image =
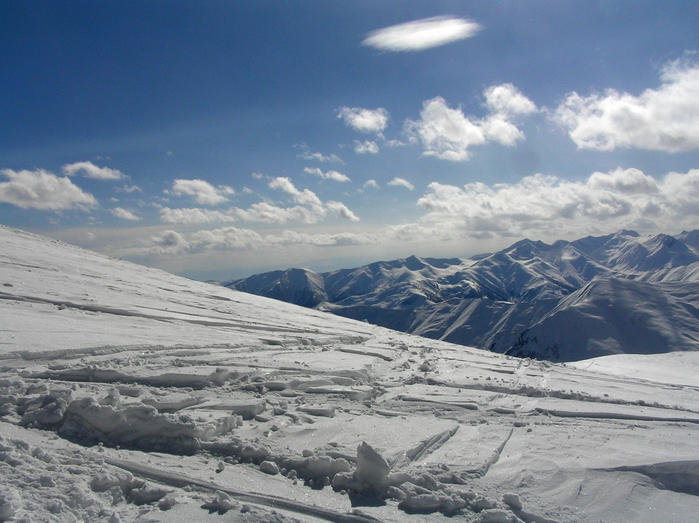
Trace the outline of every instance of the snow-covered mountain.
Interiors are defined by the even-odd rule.
[[[499,252],[466,260],[453,259],[447,260],[409,258],[320,274],[303,269],[274,272],[226,283],[228,287],[334,313],[401,331],[504,353],[524,355],[556,361],[572,361],[608,354],[661,352],[698,349],[699,322],[692,312],[699,290],[693,283],[699,281],[699,231],[684,232],[674,237],[667,235],[644,236],[625,230],[608,236],[583,238],[572,242],[558,241],[551,245],[538,241],[522,240]],[[671,310],[660,311],[630,320],[628,314],[651,306],[646,301],[651,287],[656,298],[653,305],[672,304]],[[681,282],[684,293],[680,295],[667,283]],[[624,291],[610,301],[603,297],[623,287]],[[591,324],[591,306],[597,315]],[[607,304],[603,307],[592,304],[598,302]]]
[[[13,229],[0,226],[0,522],[180,523],[238,521],[246,523],[489,523],[544,522],[552,523],[694,521],[699,510],[699,352],[609,356],[566,365],[518,358],[404,334],[318,311],[175,276]],[[610,287],[613,295],[647,289],[649,302],[660,304],[654,284],[629,280],[600,281],[601,290],[570,297],[570,309]],[[376,272],[411,274],[453,270],[454,262],[411,263],[376,266]],[[690,291],[681,284],[666,284],[665,294],[679,298]],[[666,315],[687,319],[677,309]]]

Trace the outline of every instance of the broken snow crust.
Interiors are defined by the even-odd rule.
[[[699,511],[699,374],[693,353],[607,357],[564,365],[505,356],[404,334],[224,288],[183,279],[16,230],[0,228],[0,521],[188,522],[193,521],[294,522],[482,522],[691,521]]]

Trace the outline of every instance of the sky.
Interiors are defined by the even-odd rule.
[[[416,255],[426,257],[465,257],[501,249],[523,238],[549,242],[632,229],[644,234],[699,229],[699,4],[695,1],[592,0],[374,1],[71,1],[8,0],[0,3],[0,223],[49,236],[99,252],[197,279],[225,280],[292,266],[324,271]]]

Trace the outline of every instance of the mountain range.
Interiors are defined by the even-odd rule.
[[[410,258],[323,273],[302,269],[274,271],[224,283],[227,287],[333,313],[400,331],[515,356],[558,361],[575,361],[612,354],[648,354],[699,349],[699,231],[683,232],[675,236],[664,234],[642,236],[633,231],[623,230],[614,234],[546,244],[540,241],[522,240],[499,252],[465,259]]]

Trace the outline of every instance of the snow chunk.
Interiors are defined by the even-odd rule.
[[[266,474],[275,475],[279,473],[279,468],[275,462],[271,461],[263,461],[260,465],[260,470]]]
[[[482,512],[480,516],[479,523],[514,523],[520,519],[515,516],[507,511],[502,509],[487,509]]]
[[[214,498],[211,502],[205,503],[202,507],[212,512],[217,512],[221,515],[236,507],[239,504],[233,500],[227,493],[219,490],[217,490]]]
[[[366,442],[362,442],[357,449],[357,467],[353,474],[346,472],[337,473],[334,477],[332,483],[333,490],[351,490],[367,495],[379,497],[385,493],[389,486],[388,475],[390,471],[390,467],[384,458]]]
[[[522,503],[519,497],[516,493],[507,493],[503,495],[503,499],[504,503],[514,510],[522,510]]]
[[[323,405],[316,405],[314,406],[301,406],[297,407],[297,410],[311,415],[316,416],[332,418],[335,416],[335,408],[331,406]]]
[[[165,448],[175,452],[188,452],[198,447],[200,441],[206,441],[229,432],[239,425],[237,416],[222,418],[216,421],[197,425],[190,420],[167,414],[161,414],[152,406],[140,405],[116,407],[109,405],[101,405],[94,399],[88,397],[73,401],[68,405],[63,422],[59,429],[60,433],[78,440],[95,440],[114,445],[126,445],[157,450]]]
[[[8,521],[16,515],[17,511],[21,509],[23,505],[22,499],[20,493],[14,488],[1,487],[0,490],[0,522]]]
[[[357,461],[356,478],[363,484],[370,488],[384,489],[388,484],[388,475],[390,471],[390,467],[384,458],[366,442],[362,442],[358,447],[357,452]]]
[[[227,409],[230,409],[233,414],[241,416],[245,420],[252,420],[257,415],[265,411],[266,407],[266,400],[254,400],[245,400],[232,403],[230,405],[226,405]]]

